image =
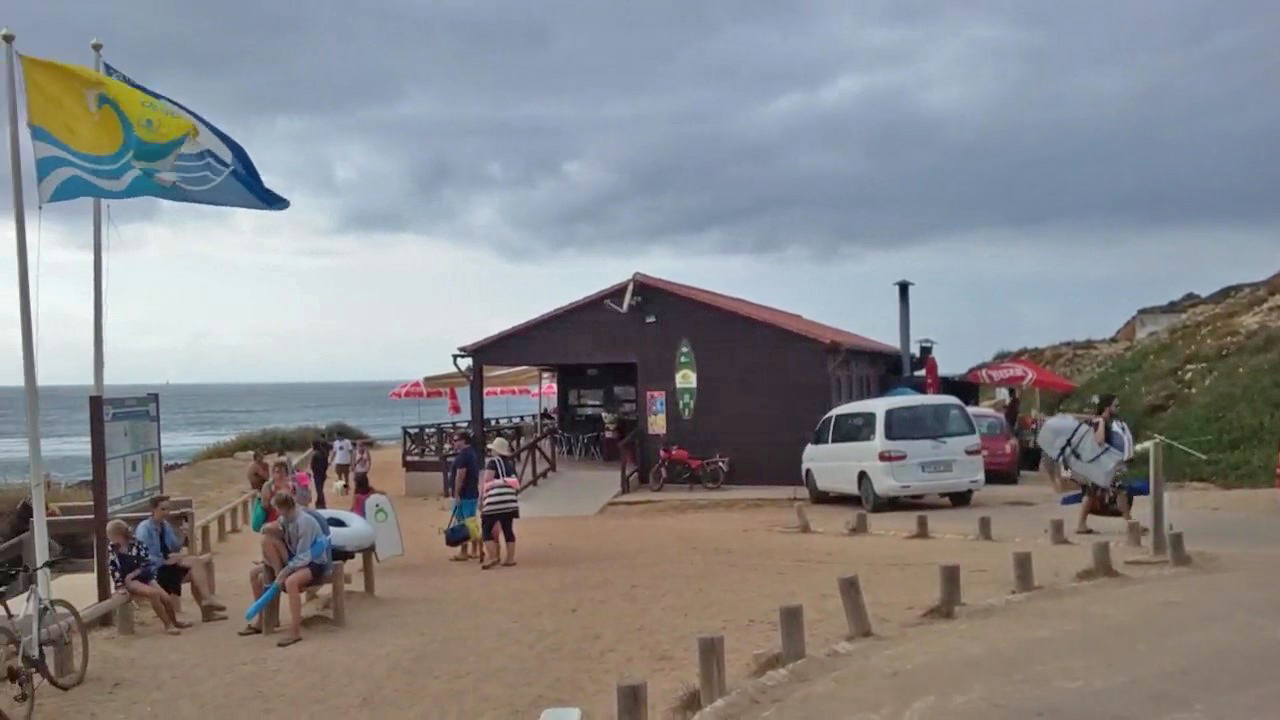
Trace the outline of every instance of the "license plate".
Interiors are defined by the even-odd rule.
[[[948,473],[953,471],[953,463],[950,461],[938,461],[936,462],[921,463],[921,471],[928,474],[941,473]]]

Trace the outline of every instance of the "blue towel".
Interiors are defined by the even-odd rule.
[[[1131,497],[1148,496],[1150,493],[1149,483],[1144,477],[1143,479],[1127,484],[1128,493]],[[1077,492],[1062,497],[1060,501],[1060,505],[1072,505],[1081,503],[1083,498],[1083,492]]]

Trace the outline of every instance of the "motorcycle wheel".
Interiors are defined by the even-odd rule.
[[[668,478],[668,468],[666,463],[661,462],[653,467],[649,475],[649,489],[653,492],[661,491]]]

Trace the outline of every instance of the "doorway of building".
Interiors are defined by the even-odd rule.
[[[633,362],[628,364],[566,365],[556,367],[558,390],[557,422],[561,433],[561,455],[578,460],[618,465],[622,458],[621,440],[633,431],[639,421],[637,394],[637,367]]]

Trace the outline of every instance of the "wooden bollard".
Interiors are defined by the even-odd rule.
[[[1140,521],[1129,521],[1127,525],[1127,546],[1138,548],[1142,547],[1142,527]]]
[[[51,638],[51,643],[53,647],[53,673],[59,677],[65,677],[76,673],[75,661],[73,653],[73,645],[70,636],[71,629],[65,627],[57,633],[57,637]]]
[[[342,627],[346,625],[346,605],[344,575],[345,571],[344,562],[340,561],[332,564],[329,581],[331,586],[331,608],[335,626]]]
[[[724,635],[700,636],[697,643],[699,666],[699,679],[700,699],[702,707],[707,707],[722,697],[727,693]]]
[[[1092,546],[1092,556],[1093,570],[1096,576],[1101,577],[1114,577],[1117,573],[1112,563],[1110,548],[1110,541],[1095,541]]]
[[[846,616],[849,638],[862,638],[869,637],[873,634],[870,620],[863,595],[858,574],[838,578],[837,584]]]
[[[803,659],[806,655],[804,617],[803,605],[794,604],[781,606],[779,610],[779,619],[781,642],[781,660],[783,665],[787,665]]]
[[[200,538],[201,548],[200,552],[203,554],[207,554],[213,552],[213,545],[211,537],[211,529],[209,524],[206,523],[200,526]]]
[[[914,534],[908,537],[918,539],[926,539],[930,537],[928,519],[928,515],[924,514],[920,514],[916,516],[916,530]]]
[[[1051,519],[1049,528],[1050,534],[1050,542],[1054,545],[1060,545],[1069,544],[1065,532],[1065,523],[1063,519],[1058,518],[1056,519]]]
[[[245,499],[241,504],[242,524],[246,527],[252,527],[252,499]]]
[[[1171,564],[1175,566],[1186,566],[1191,564],[1192,560],[1186,549],[1184,536],[1182,531],[1172,531],[1168,535],[1170,558]]]
[[[115,613],[115,623],[118,635],[132,635],[135,633],[134,614],[134,607],[131,598],[116,608]]]
[[[1013,551],[1012,556],[1015,593],[1027,593],[1035,590],[1035,584],[1032,551]]]
[[[961,573],[959,564],[941,564],[939,568],[940,590],[940,605],[946,617],[952,617],[956,608],[962,604]]]
[[[982,541],[993,541],[992,520],[990,516],[982,516],[978,518],[978,539]]]
[[[375,596],[374,551],[371,549],[362,552],[362,568],[364,591],[368,596]]]
[[[238,533],[240,530],[240,514],[237,507],[233,507],[229,512],[230,518],[230,533]]]
[[[796,503],[794,507],[797,517],[799,533],[808,533],[812,532],[812,527],[807,513],[807,509],[804,503]]]
[[[868,534],[868,526],[867,513],[860,511],[855,514],[853,520],[845,527],[850,535]]]
[[[217,539],[219,543],[225,542],[227,538],[227,531],[226,514],[224,513],[217,516]]]
[[[617,720],[648,720],[649,712],[647,693],[647,684],[644,680],[636,682],[624,682],[618,683],[616,691],[616,714]]]

